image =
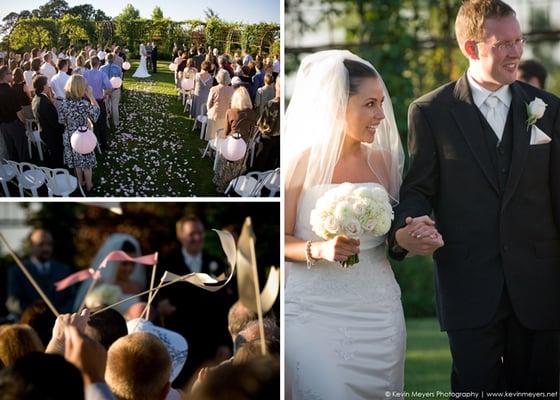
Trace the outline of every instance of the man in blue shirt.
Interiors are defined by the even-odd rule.
[[[94,126],[94,132],[100,144],[101,149],[105,151],[108,149],[107,138],[107,115],[105,101],[105,96],[111,94],[112,86],[107,75],[99,70],[100,65],[100,61],[97,56],[93,56],[90,60],[92,69],[84,71],[84,76],[87,82],[92,88],[93,94],[100,108],[100,114],[98,119]]]
[[[255,104],[255,100],[256,94],[258,89],[264,85],[264,71],[262,71],[263,67],[263,65],[261,61],[260,60],[255,62],[255,66],[256,72],[254,76],[252,77],[251,92],[250,90],[251,98],[252,102],[253,100],[253,104]]]
[[[107,100],[107,109],[113,121],[114,128],[117,128],[119,124],[119,107],[121,95],[121,87],[113,88]],[[114,55],[110,52],[106,57],[107,63],[100,68],[100,71],[107,75],[109,80],[114,77],[123,78],[123,72],[121,68],[114,63]]]

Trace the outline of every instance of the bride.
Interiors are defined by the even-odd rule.
[[[139,51],[141,56],[140,63],[137,69],[133,75],[133,77],[140,78],[146,78],[152,76],[148,73],[147,66],[147,52],[144,44],[142,42],[140,45]]]
[[[391,398],[385,392],[402,392],[406,333],[399,288],[385,254],[385,237],[361,237],[360,241],[338,236],[330,240],[323,240],[314,234],[310,224],[310,214],[317,200],[327,191],[345,182],[371,187],[381,187],[396,203],[400,186],[404,157],[389,96],[381,77],[371,64],[347,51],[330,50],[312,54],[303,60],[297,75],[294,93],[286,113],[286,127],[288,162],[285,197],[285,256],[287,263],[285,298],[285,321],[286,397],[294,400],[307,399],[376,399]],[[349,256],[358,253],[361,260],[347,269],[340,266]]]

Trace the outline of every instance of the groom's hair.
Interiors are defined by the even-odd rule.
[[[349,83],[348,88],[348,95],[351,96],[357,93],[361,84],[362,80],[366,78],[378,78],[378,76],[374,69],[362,62],[354,60],[346,59],[342,62],[346,68],[348,72]]]
[[[477,41],[482,40],[484,31],[483,26],[486,19],[493,18],[500,18],[516,14],[513,8],[501,0],[465,0],[458,12],[455,23],[455,32],[458,43],[462,51],[463,43],[467,40],[473,40]]]

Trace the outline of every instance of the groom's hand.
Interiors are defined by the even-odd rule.
[[[406,226],[397,230],[395,237],[398,245],[406,250],[413,255],[432,255],[436,250],[444,245],[443,239],[435,227],[435,222],[427,216],[423,216],[414,218],[410,217],[406,218]]]

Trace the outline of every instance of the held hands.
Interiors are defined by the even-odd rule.
[[[395,237],[397,244],[413,255],[432,255],[436,250],[444,245],[443,239],[435,227],[435,222],[427,216],[415,217],[417,218],[407,217],[406,220],[406,226],[397,230]]]
[[[320,242],[313,242],[312,251],[312,257],[315,259],[322,259],[333,262],[345,262],[350,256],[358,254],[360,242],[359,240],[351,239],[345,236],[337,236],[331,240]]]

